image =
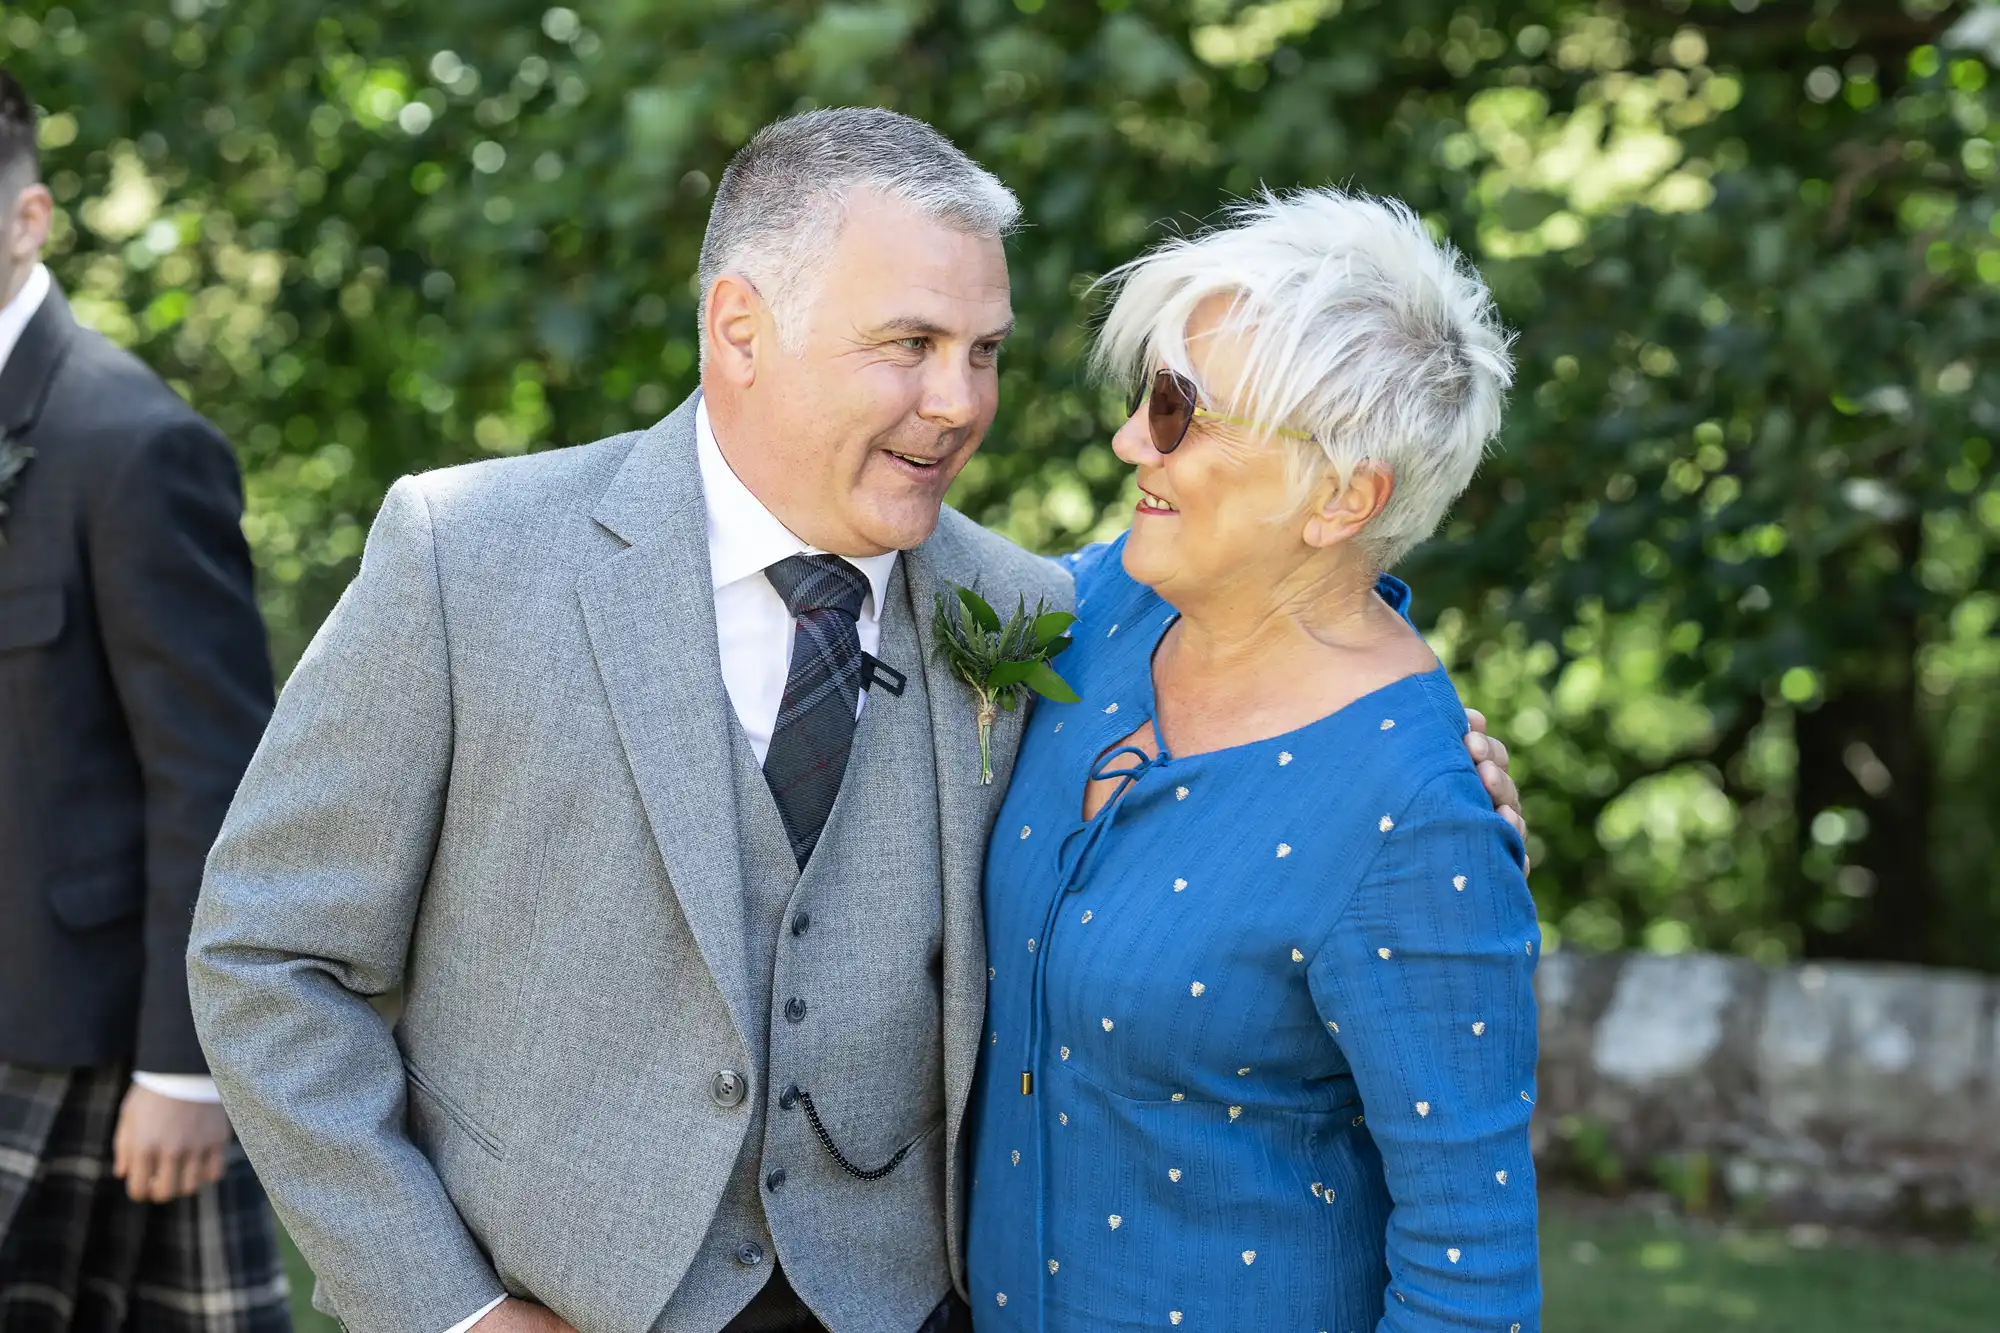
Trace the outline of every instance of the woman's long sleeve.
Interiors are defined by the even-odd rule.
[[[1540,1328],[1535,1181],[1529,1146],[1536,1052],[1535,1006],[1531,978],[1541,945],[1534,906],[1526,886],[1520,838],[1494,811],[1470,766],[1431,777],[1401,810],[1384,810],[1377,827],[1384,841],[1311,965],[1310,980],[1319,1014],[1351,1065],[1393,1204],[1386,1237],[1389,1284],[1381,1333],[1440,1333],[1445,1330],[1533,1333]]]

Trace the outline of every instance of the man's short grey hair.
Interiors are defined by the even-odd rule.
[[[875,108],[830,108],[778,120],[759,131],[730,161],[717,188],[699,258],[703,357],[706,353],[706,308],[715,280],[732,271],[748,279],[770,306],[787,349],[797,354],[824,264],[841,234],[848,198],[863,189],[912,205],[923,215],[951,229],[973,235],[1004,237],[1019,220],[1020,206],[1010,189],[928,124],[896,112]]]
[[[1312,434],[1294,445],[1293,474],[1300,499],[1329,471],[1344,485],[1364,459],[1386,466],[1396,482],[1391,500],[1357,539],[1381,569],[1391,565],[1429,535],[1468,484],[1500,425],[1513,370],[1509,344],[1484,281],[1451,245],[1434,240],[1419,217],[1399,202],[1325,187],[1263,196],[1231,208],[1225,225],[1193,237],[1172,239],[1104,278],[1118,293],[1097,340],[1093,364],[1107,377],[1135,389],[1162,367],[1193,378],[1185,333],[1194,309],[1212,295],[1233,298],[1224,327],[1247,336],[1251,348],[1236,384],[1197,384],[1219,411]]]

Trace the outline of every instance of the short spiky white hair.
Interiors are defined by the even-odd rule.
[[[1199,384],[1220,411],[1312,434],[1295,445],[1293,474],[1301,494],[1329,471],[1344,484],[1364,459],[1387,467],[1396,482],[1391,500],[1357,540],[1384,569],[1428,536],[1469,482],[1499,426],[1513,371],[1509,343],[1484,282],[1454,248],[1433,239],[1420,219],[1399,201],[1323,187],[1262,196],[1230,208],[1224,225],[1194,236],[1169,240],[1102,279],[1118,291],[1092,354],[1096,370],[1131,390],[1163,367],[1193,378],[1185,334],[1192,314],[1210,296],[1232,298],[1224,328],[1246,335],[1250,350],[1236,384]]]

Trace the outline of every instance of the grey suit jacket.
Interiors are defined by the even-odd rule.
[[[585,1333],[640,1333],[651,1325],[699,1247],[745,1136],[747,1115],[712,1095],[718,1070],[758,1076],[743,1033],[769,1020],[769,997],[746,994],[741,870],[729,793],[732,714],[721,679],[690,401],[651,430],[572,449],[406,477],[386,497],[357,576],[292,676],[209,860],[188,961],[197,1028],[226,1103],[283,1219],[322,1281],[320,1296],[354,1333],[439,1333],[506,1290],[540,1299]],[[937,661],[926,623],[924,677],[932,704],[938,809],[943,865],[946,1217],[955,1277],[963,1288],[963,1117],[981,1037],[987,975],[978,891],[986,841],[1018,746],[1021,713],[1004,715],[994,738],[996,782],[981,786],[973,697]],[[932,538],[904,558],[917,608],[951,583],[980,584],[996,604],[1072,597],[1063,573],[947,510]],[[404,1007],[393,1029],[370,1002],[400,989]]]

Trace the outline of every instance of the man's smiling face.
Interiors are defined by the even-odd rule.
[[[1013,323],[1002,241],[950,229],[900,201],[862,191],[848,199],[844,227],[809,296],[801,353],[780,346],[767,306],[733,317],[731,300],[720,292],[709,328],[722,331],[705,371],[719,438],[730,465],[768,508],[806,543],[841,555],[864,556],[917,546],[934,530],[946,490],[985,436],[997,408],[999,350]]]

